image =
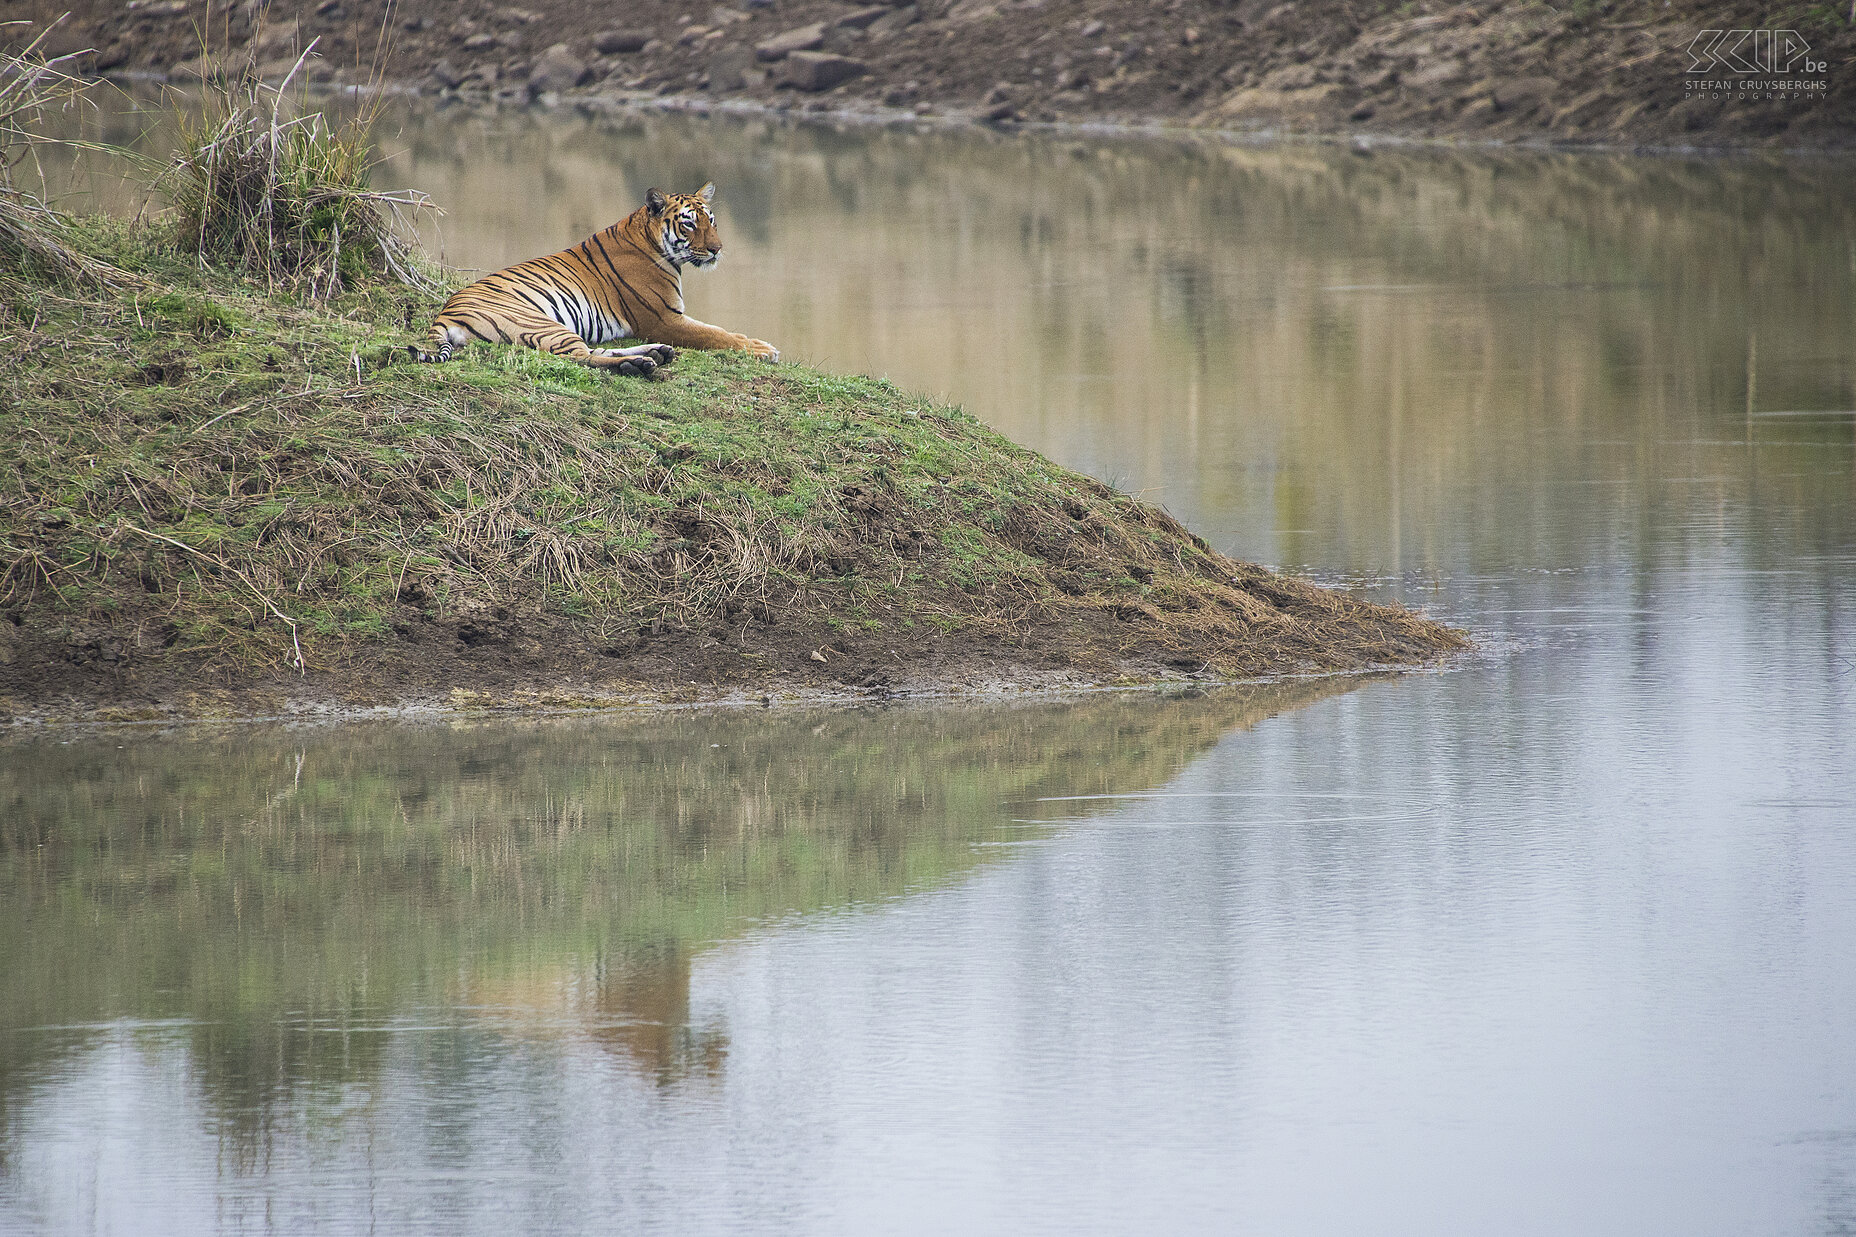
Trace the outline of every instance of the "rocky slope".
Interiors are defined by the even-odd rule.
[[[9,0],[0,13],[42,22],[70,10],[56,38],[57,50],[95,49],[85,60],[95,72],[197,75],[204,47],[281,72],[311,38],[322,58],[309,68],[322,80],[366,81],[384,41],[386,77],[425,90],[518,101],[538,96],[748,101],[772,107],[964,116],[1003,124],[1046,121],[1179,124],[1242,131],[1669,146],[1848,147],[1856,138],[1856,8],[1684,0],[1448,3],[1414,0],[920,0],[896,5],[820,0],[636,0],[621,7],[578,0],[394,0],[277,0],[269,4],[197,0]]]

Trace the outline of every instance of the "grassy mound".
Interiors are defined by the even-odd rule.
[[[1193,673],[1230,677],[1416,661],[1460,645],[1461,636],[1401,610],[1371,605],[1219,555],[1161,511],[1013,445],[966,414],[882,383],[721,354],[686,353],[656,381],[618,380],[530,351],[477,345],[447,367],[402,364],[400,350],[436,309],[438,296],[378,282],[319,305],[270,298],[253,279],[202,265],[152,233],[93,218],[69,230],[87,254],[133,276],[113,289],[68,284],[29,265],[0,275],[0,693],[16,713],[53,702],[245,709],[256,705],[212,690],[384,702],[464,691],[481,703],[545,691],[560,700],[639,690],[683,695],[838,684],[900,688],[1039,673],[1091,678]]]

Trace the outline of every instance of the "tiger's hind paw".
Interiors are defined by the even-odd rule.
[[[646,358],[654,365],[661,367],[669,364],[676,358],[676,350],[668,344],[648,344],[625,348],[609,348],[593,349],[593,355],[612,358]]]

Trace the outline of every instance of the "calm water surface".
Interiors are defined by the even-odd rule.
[[[1227,550],[1426,607],[1475,629],[1484,652],[1447,672],[1072,704],[19,737],[0,745],[0,1232],[1051,1232],[1844,1234],[1856,1230],[1856,184],[1852,164],[1223,147],[794,128],[759,122],[407,111],[381,179],[434,193],[450,260],[486,268],[575,241],[662,188],[718,182],[728,260],[685,285],[692,310],[823,365],[872,371],[955,398],[1020,440],[1161,502]]]

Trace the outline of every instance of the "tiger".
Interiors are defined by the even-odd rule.
[[[652,187],[644,206],[614,225],[561,252],[517,263],[487,276],[449,296],[435,319],[424,348],[407,345],[415,361],[443,363],[473,339],[528,346],[590,366],[646,378],[674,359],[678,348],[748,351],[771,362],[779,361],[780,350],[766,342],[704,323],[685,315],[681,289],[682,266],[710,267],[719,261],[723,247],[711,208],[715,190],[711,182],[693,194],[668,195]],[[624,349],[591,346],[634,336],[648,342]]]

